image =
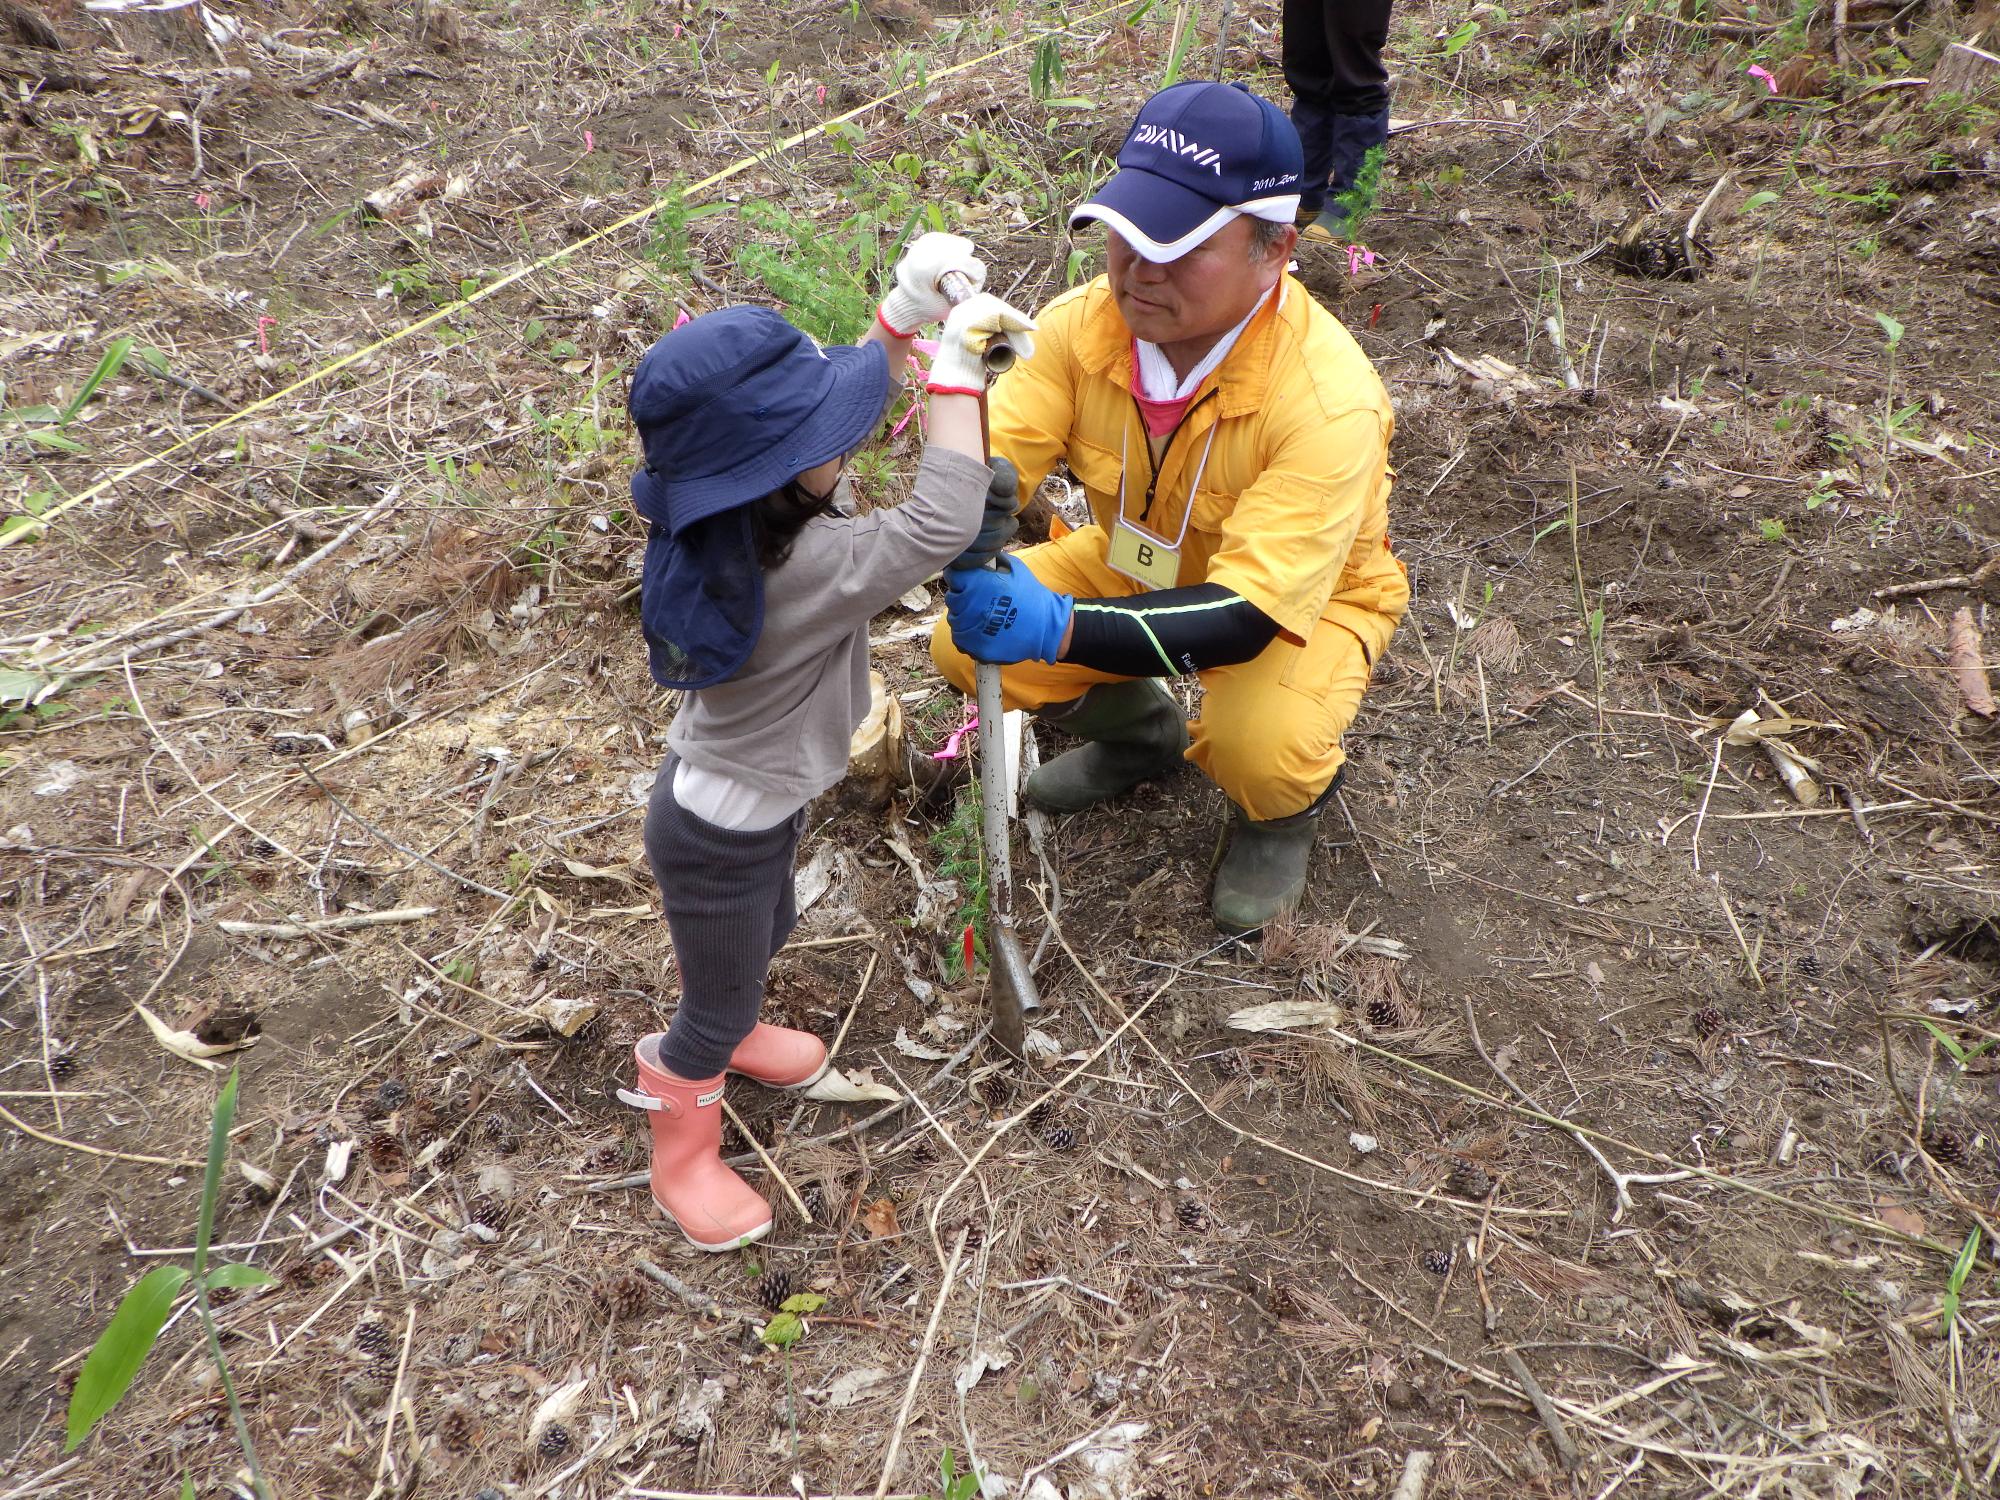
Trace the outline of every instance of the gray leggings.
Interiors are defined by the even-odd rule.
[[[722,1072],[732,1052],[756,1024],[770,961],[787,940],[797,921],[793,882],[796,851],[804,823],[804,809],[772,829],[747,832],[719,828],[681,807],[671,791],[677,756],[669,754],[653,785],[644,831],[646,853],[662,896],[680,978],[680,1002],[660,1049],[660,1063],[683,1079],[704,1080]]]

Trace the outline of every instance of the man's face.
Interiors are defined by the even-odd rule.
[[[1117,307],[1134,336],[1145,342],[1166,345],[1219,337],[1244,319],[1278,281],[1289,256],[1290,236],[1283,236],[1259,259],[1252,261],[1253,220],[1239,216],[1198,246],[1172,262],[1157,265],[1141,257],[1115,229],[1108,234],[1108,277]]]

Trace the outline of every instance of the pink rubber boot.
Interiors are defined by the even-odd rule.
[[[725,1252],[753,1243],[769,1232],[774,1218],[766,1201],[720,1158],[724,1074],[698,1081],[684,1080],[664,1070],[658,1062],[659,1034],[643,1037],[635,1048],[639,1089],[617,1091],[621,1101],[650,1112],[652,1139],[651,1190],[656,1203],[696,1248],[710,1252]]]
[[[828,1070],[827,1049],[823,1041],[809,1032],[759,1022],[733,1052],[726,1069],[771,1088],[786,1090],[807,1088]]]

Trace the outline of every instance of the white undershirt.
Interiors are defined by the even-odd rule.
[[[1183,381],[1177,376],[1170,360],[1158,344],[1135,340],[1142,396],[1150,401],[1171,401],[1184,399],[1192,395],[1225,358],[1262,306],[1261,300],[1242,321],[1225,334]],[[1281,306],[1284,286],[1281,278],[1278,293]]]
[[[755,832],[774,828],[795,814],[809,800],[763,790],[718,772],[711,771],[682,760],[676,765],[672,789],[675,799],[683,809],[714,825],[732,831]]]

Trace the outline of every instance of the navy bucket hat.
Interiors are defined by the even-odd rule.
[[[641,614],[653,678],[663,687],[697,691],[737,673],[756,646],[764,619],[764,577],[756,555],[750,504],[780,488],[799,474],[858,447],[880,422],[890,390],[886,354],[878,344],[823,349],[771,309],[743,306],[691,320],[656,342],[638,364],[628,405],[644,449],[645,465],[631,480],[635,508],[650,524],[642,577]]]
[[[1117,171],[1092,198],[1071,212],[1071,224],[1090,219],[1103,220],[1147,260],[1161,264],[1184,256],[1240,215],[1290,224],[1297,212],[1303,172],[1303,149],[1296,130],[1284,112],[1239,84],[1188,81],[1157,92],[1142,107],[1117,156]]]
[[[695,318],[656,341],[634,372],[629,401],[665,526],[676,532],[693,521],[768,495],[797,474],[853,450],[874,430],[886,406],[890,388],[886,354],[879,344],[822,348],[772,309],[741,305]]]

